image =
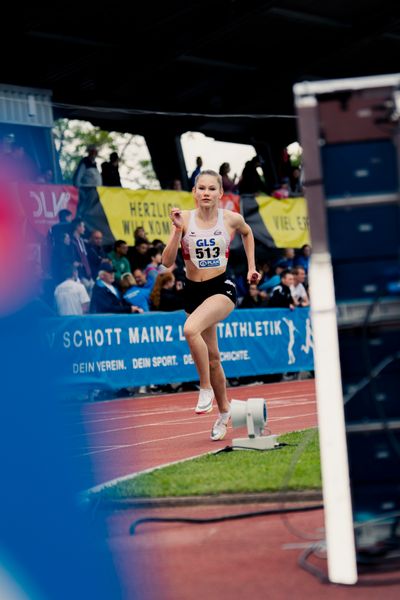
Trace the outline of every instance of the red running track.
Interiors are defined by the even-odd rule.
[[[143,523],[133,537],[129,533],[130,524],[141,517],[211,517],[268,510],[274,506],[264,503],[226,506],[206,505],[113,510],[105,513],[101,510],[94,512],[94,518],[107,520],[109,535],[108,541],[120,579],[124,599],[137,600],[276,600],[374,600],[382,595],[388,600],[400,599],[400,584],[385,585],[389,579],[399,579],[395,574],[361,575],[359,583],[353,587],[322,583],[298,565],[301,554],[316,540],[324,537],[324,510],[284,515],[274,515],[197,525],[174,522],[168,523]],[[245,435],[245,431],[229,429],[227,437],[219,443],[209,441],[209,433],[216,414],[198,416],[193,413],[196,397],[195,392],[118,400],[86,405],[81,416],[86,432],[78,441],[77,461],[82,462],[83,456],[90,457],[96,483],[100,484],[136,472],[212,451],[230,444],[233,437]],[[268,425],[273,435],[317,426],[314,380],[299,381],[228,389],[229,399],[266,398],[268,410]],[[323,573],[328,573],[324,554],[311,558],[311,563]],[[365,578],[372,580],[368,586]]]
[[[85,405],[81,414],[83,429],[81,440],[77,439],[77,460],[89,456],[92,467],[94,486],[141,471],[214,451],[231,443],[233,437],[247,437],[246,428],[229,429],[226,438],[219,442],[211,442],[210,437],[211,427],[217,415],[217,409],[206,415],[195,415],[194,410],[197,398],[196,391],[173,394],[121,399]],[[246,400],[250,397],[263,397],[267,400],[268,420],[267,425],[273,435],[316,426],[317,422],[314,380],[298,381],[228,388],[228,399]]]
[[[171,507],[152,509],[127,509],[114,512],[108,515],[110,542],[126,600],[360,600],[398,600],[400,596],[400,573],[359,573],[358,584],[349,586],[322,582],[299,565],[302,555],[314,541],[324,538],[323,510],[282,515],[275,514],[237,520],[196,524],[178,522],[160,523],[142,523],[133,536],[129,536],[130,525],[140,517],[205,518],[264,511],[283,507],[266,503],[250,505]],[[324,552],[319,551],[317,556],[310,557],[309,562],[326,577],[327,564]],[[390,580],[398,583],[387,585]]]

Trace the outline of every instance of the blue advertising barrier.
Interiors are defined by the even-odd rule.
[[[114,388],[191,381],[198,381],[198,376],[183,331],[185,316],[183,310],[170,313],[153,312],[136,315],[86,315],[82,317],[61,317],[48,320],[47,338],[50,349],[58,353],[63,383]],[[255,376],[265,374],[313,370],[313,343],[309,308],[300,308],[293,311],[286,309],[236,309],[222,322],[218,324],[218,336],[222,362],[227,377]]]

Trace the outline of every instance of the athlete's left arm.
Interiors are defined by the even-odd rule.
[[[261,274],[257,272],[255,262],[255,245],[253,233],[249,225],[245,221],[242,215],[232,212],[230,216],[230,221],[233,228],[240,233],[243,243],[246,255],[248,266],[248,270],[247,279],[248,283],[258,283],[261,278]]]

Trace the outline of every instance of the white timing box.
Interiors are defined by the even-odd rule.
[[[232,440],[232,445],[233,449],[248,449],[267,450],[275,448],[278,444],[277,439],[278,435],[270,435],[268,436],[257,436],[252,438],[248,437],[244,438],[236,438]]]

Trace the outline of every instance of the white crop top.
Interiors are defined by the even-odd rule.
[[[225,267],[228,260],[231,239],[224,225],[224,209],[218,209],[218,215],[217,222],[212,228],[206,229],[200,229],[196,224],[196,209],[190,211],[190,216],[187,230],[181,241],[182,254],[185,260],[189,260],[199,269]]]

